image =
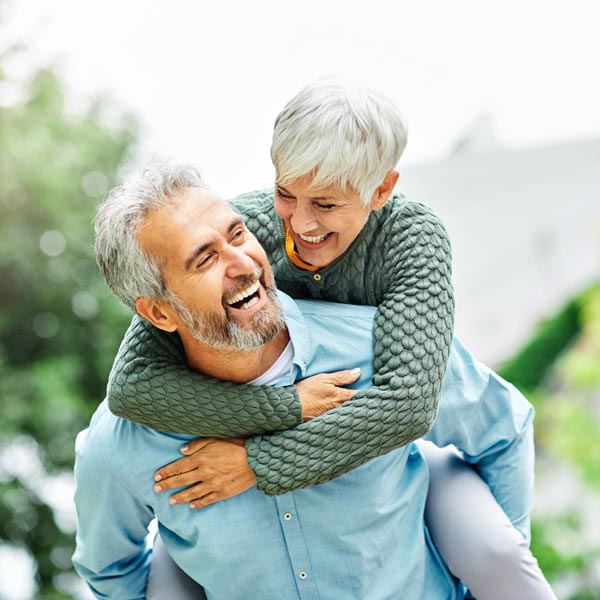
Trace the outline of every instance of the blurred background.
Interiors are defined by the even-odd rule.
[[[453,243],[457,313],[456,332],[474,353],[524,390],[537,408],[537,492],[533,531],[533,549],[560,599],[600,599],[600,38],[597,34],[600,12],[596,0],[544,0],[386,2],[382,0],[285,3],[271,0],[225,3],[174,0],[168,4],[121,0],[0,0],[0,600],[89,598],[71,567],[75,524],[71,497],[74,438],[103,397],[107,374],[130,316],[112,297],[99,276],[92,253],[92,221],[97,203],[125,172],[155,155],[199,164],[208,182],[225,197],[273,184],[269,150],[273,121],[287,100],[306,82],[331,74],[381,90],[396,99],[410,124],[409,144],[400,164],[399,188],[434,208],[446,223]]]

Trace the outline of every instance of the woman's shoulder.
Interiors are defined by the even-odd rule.
[[[228,201],[231,206],[243,215],[255,215],[261,213],[265,213],[274,212],[273,208],[274,204],[273,191],[271,188],[248,192],[240,195]]]
[[[281,223],[275,212],[273,194],[273,188],[250,192],[243,194],[229,201],[229,203],[238,213],[242,215],[248,228],[257,238],[265,248],[269,254],[275,246],[281,242],[283,238],[282,227]]]
[[[374,220],[374,233],[385,236],[391,235],[396,237],[406,235],[413,236],[416,232],[432,233],[437,232],[445,235],[442,222],[432,209],[426,205],[416,201],[402,193],[395,193],[381,210],[373,212]]]
[[[404,219],[417,218],[432,217],[437,220],[437,218],[433,210],[426,205],[413,199],[402,192],[394,192],[391,198],[381,210],[384,220],[404,218]]]

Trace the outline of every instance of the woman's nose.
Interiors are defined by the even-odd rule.
[[[293,230],[297,233],[306,233],[318,228],[318,223],[312,210],[313,209],[306,208],[298,204],[293,212],[290,220]]]

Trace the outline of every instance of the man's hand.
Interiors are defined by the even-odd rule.
[[[169,502],[175,504],[189,502],[191,508],[203,507],[242,493],[254,485],[256,481],[254,474],[248,465],[244,439],[233,439],[202,438],[191,441],[180,449],[186,456],[158,470],[154,477],[156,483],[153,488],[156,493],[184,486],[191,486],[171,496]]]
[[[358,369],[347,370],[326,374],[319,374],[296,383],[296,387],[301,401],[303,421],[307,421],[343,403],[352,397],[358,391],[339,387],[358,381],[362,370]]]

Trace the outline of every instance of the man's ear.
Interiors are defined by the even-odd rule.
[[[173,310],[163,302],[159,302],[143,297],[137,299],[136,304],[136,309],[139,315],[143,317],[153,325],[158,328],[165,331],[170,332],[176,331],[178,326],[173,317]]]
[[[379,210],[385,205],[391,196],[400,174],[395,170],[391,170],[386,175],[383,181],[377,189],[373,197],[371,204],[371,208],[374,210]]]

